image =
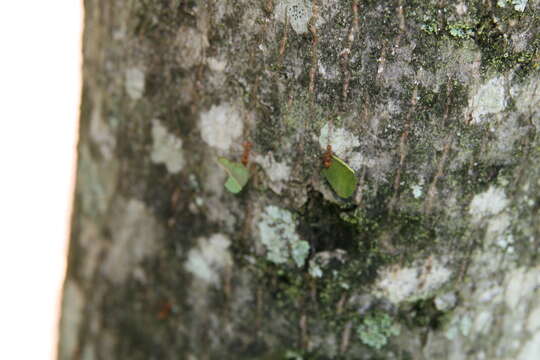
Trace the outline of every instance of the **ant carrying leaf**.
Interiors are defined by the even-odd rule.
[[[236,194],[240,192],[244,187],[247,183],[249,179],[249,171],[247,166],[249,159],[249,155],[252,145],[250,142],[246,141],[244,144],[244,150],[241,161],[240,163],[230,161],[226,158],[222,157],[218,159],[219,164],[222,165],[229,176],[225,184],[225,188],[232,193]]]
[[[323,156],[323,163],[324,169],[322,170],[322,174],[339,197],[344,198],[348,198],[353,195],[357,186],[357,179],[354,170],[348,166],[345,162],[333,154],[331,145],[327,145],[327,149]]]

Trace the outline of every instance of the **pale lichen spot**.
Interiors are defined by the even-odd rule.
[[[203,141],[218,150],[227,151],[231,146],[242,135],[243,127],[242,119],[240,114],[231,104],[222,104],[217,106],[213,106],[207,111],[202,113],[200,118],[199,127]]]
[[[417,262],[413,267],[401,267],[397,265],[389,267],[381,272],[374,287],[375,293],[384,296],[391,302],[397,304],[403,301],[411,301],[428,297],[449,281],[453,271],[447,267],[440,261],[431,257],[422,262]]]
[[[204,55],[204,50],[208,47],[209,43],[204,31],[188,26],[180,26],[178,29],[177,35],[174,42],[174,46],[177,50],[177,57],[178,63],[182,68],[188,69],[202,62]]]
[[[333,64],[326,64],[319,60],[318,65],[318,73],[321,77],[322,78],[326,80],[333,80],[339,77],[340,75],[340,70],[338,66]]]
[[[420,184],[414,184],[410,186],[412,191],[413,196],[415,199],[419,199],[422,196],[423,192],[422,185]]]
[[[484,217],[496,215],[502,211],[508,206],[509,202],[503,189],[495,186],[491,186],[488,190],[475,196],[472,200],[469,206],[469,213],[471,216],[473,222],[480,222]]]
[[[477,91],[472,98],[471,106],[473,123],[478,124],[486,120],[486,115],[500,112],[504,110],[507,102],[505,94],[505,79],[500,76],[491,79],[481,86]]]
[[[62,302],[62,315],[60,325],[60,335],[61,333],[59,352],[59,359],[64,360],[75,358],[78,345],[78,337],[83,317],[84,302],[85,302],[83,293],[79,286],[72,280],[67,280],[64,286],[64,292]]]
[[[359,152],[354,152],[349,158],[348,165],[353,169],[356,171],[360,170],[363,166],[370,167],[371,165],[372,159],[366,158],[363,154]]]
[[[466,337],[470,334],[473,324],[472,320],[469,316],[465,315],[461,317],[459,324],[459,331],[460,329],[462,335]]]
[[[540,330],[540,303],[539,305],[531,311],[527,319],[527,330],[532,333]]]
[[[540,304],[530,312],[528,317],[527,318],[527,330],[532,333],[536,332],[540,332]]]
[[[540,332],[536,332],[525,344],[521,349],[517,358],[517,360],[537,360],[540,353]]]
[[[95,274],[95,272],[100,263],[100,257],[103,251],[104,246],[101,233],[98,225],[96,222],[84,217],[81,220],[79,240],[79,244],[84,252],[81,262],[79,272],[83,278],[89,281]]]
[[[320,278],[323,276],[323,272],[320,266],[314,262],[312,261],[310,261],[309,266],[309,270],[308,270],[310,275],[315,278]]]
[[[121,283],[135,270],[142,260],[152,255],[157,249],[158,240],[161,236],[163,230],[157,222],[152,214],[140,200],[132,199],[126,201],[122,199],[116,201],[111,210],[111,214],[110,223],[112,244],[108,251],[102,267],[104,273],[113,283]]]
[[[102,94],[98,92],[94,95],[92,112],[90,118],[90,134],[93,141],[98,147],[102,156],[107,160],[111,159],[114,154],[116,143],[116,138],[111,125],[106,122],[103,115],[102,106]]]
[[[490,152],[488,156],[498,162],[507,162],[513,158],[516,147],[516,144],[519,144],[520,140],[528,134],[529,129],[525,126],[521,126],[517,116],[514,113],[504,118],[505,120],[490,129],[493,135],[495,135],[496,139],[491,145]]]
[[[514,10],[521,12],[524,12],[528,2],[528,0],[497,0],[497,6],[504,8],[508,5],[513,6]]]
[[[515,102],[515,105],[518,111],[523,113],[532,115],[540,112],[540,78],[532,78],[524,84],[517,84],[513,86],[510,90],[510,94]]]
[[[455,307],[455,306],[457,302],[457,297],[455,293],[453,292],[448,292],[439,295],[435,297],[434,302],[435,307],[440,311],[447,311]]]
[[[283,23],[286,23],[286,16],[288,22],[297,34],[308,33],[308,24],[312,14],[312,5],[310,0],[281,0],[276,5],[274,9],[274,15],[277,20]]]
[[[80,200],[83,213],[93,216],[104,213],[108,207],[115,193],[119,168],[119,165],[113,156],[109,161],[103,161],[94,157],[89,145],[82,142],[79,147],[79,165],[77,170],[78,186],[77,191],[81,196]]]
[[[444,334],[444,335],[447,339],[452,341],[456,339],[458,335],[459,331],[455,321],[453,321],[450,326],[448,326]]]
[[[344,264],[347,258],[347,253],[341,249],[337,249],[333,251],[324,251],[315,253],[311,258],[309,262],[309,266],[308,270],[311,276],[314,277],[319,278],[323,276],[324,269],[332,262],[338,261]],[[341,286],[346,287],[349,285],[342,282]]]
[[[151,160],[155,163],[163,163],[169,172],[175,174],[179,172],[185,166],[185,161],[182,149],[182,139],[168,132],[166,128],[161,123],[159,120],[155,119],[152,122],[152,130],[153,146],[151,154]]]
[[[521,12],[524,12],[528,2],[528,0],[512,0],[512,5],[514,5],[514,10]]]
[[[467,13],[468,9],[467,5],[463,2],[460,2],[455,5],[454,5],[456,9],[457,14],[461,16],[465,15]]]
[[[289,255],[288,243],[292,242],[296,242],[300,239],[296,233],[296,226],[294,222],[292,214],[288,211],[272,205],[266,207],[261,220],[259,223],[259,230],[262,244],[267,248],[267,259],[273,263],[280,264],[287,262]]]
[[[528,294],[532,294],[540,285],[540,268],[527,269],[525,268],[519,268],[514,270],[508,275],[506,279],[505,302],[509,309],[515,309],[521,300],[526,298]]]
[[[207,61],[207,64],[212,71],[217,72],[221,72],[225,71],[227,63],[226,60],[222,60],[217,58],[209,58],[205,61]]]
[[[473,324],[473,331],[475,334],[484,333],[484,334],[488,332],[491,327],[493,320],[493,315],[491,310],[483,310],[478,313],[475,318]]]
[[[304,241],[296,241],[298,242],[291,243],[291,255],[297,267],[302,267],[304,264],[309,254],[310,247],[308,242]]]
[[[260,155],[253,156],[253,161],[261,165],[269,179],[271,183],[269,185],[272,190],[280,195],[285,186],[285,182],[289,181],[291,174],[291,166],[284,162],[279,162],[274,159],[273,153],[270,152],[264,156]]]
[[[199,238],[197,242],[197,246],[191,249],[188,254],[188,259],[184,266],[185,270],[193,274],[199,280],[201,280],[210,285],[219,286],[220,282],[220,275],[224,269],[232,266],[232,258],[229,249],[231,243],[227,236],[219,233],[212,235],[209,239],[203,238]]]
[[[332,151],[339,157],[344,159],[348,157],[354,148],[359,146],[360,144],[357,136],[343,128],[334,127],[331,132],[329,122],[322,127],[318,141],[321,149],[326,150],[327,145],[330,143],[332,146]]]
[[[145,86],[145,75],[144,70],[138,67],[132,67],[125,70],[125,89],[127,93],[132,100],[137,100],[141,98],[144,92]]]
[[[507,249],[514,243],[513,235],[509,231],[511,223],[511,217],[504,212],[490,219],[487,225],[486,233],[485,237],[486,241],[486,244],[493,244],[500,247],[500,248]]]

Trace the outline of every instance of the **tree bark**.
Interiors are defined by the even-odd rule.
[[[59,359],[538,359],[540,355],[540,265],[539,261],[540,145],[536,135],[540,122],[540,0],[403,1],[343,0],[241,0],[233,1],[153,0],[85,0],[83,87],[76,196],[60,331]],[[322,169],[339,160],[324,155],[329,143],[334,155],[347,164],[337,176],[341,180],[353,171],[358,183],[353,196],[342,200],[326,179]],[[223,187],[229,176],[217,159],[223,157],[235,163],[246,159],[250,179],[237,195]]]

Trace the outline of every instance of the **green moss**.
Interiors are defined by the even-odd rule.
[[[374,313],[365,317],[362,323],[356,329],[357,334],[361,341],[365,344],[376,349],[380,349],[387,344],[389,337],[399,335],[400,331],[398,326],[395,324],[390,316],[384,313]]]
[[[449,24],[447,29],[450,36],[461,39],[467,39],[473,36],[474,35],[474,31],[472,26],[467,24],[461,23],[457,23]]]
[[[451,22],[446,24],[446,19],[437,16],[437,7],[427,2],[411,2],[410,7],[410,16],[418,23],[420,28],[427,38],[443,39],[448,38],[461,42],[471,38],[480,48],[482,52],[482,68],[484,72],[494,70],[499,73],[512,69],[517,69],[521,76],[526,76],[530,71],[538,68],[539,41],[531,40],[525,50],[515,51],[510,40],[512,32],[522,31],[526,28],[534,28],[539,26],[540,18],[537,14],[526,12],[522,13],[522,0],[503,0],[498,3],[513,5],[490,9],[481,1],[468,4],[468,14],[465,20]],[[439,42],[433,49],[439,49],[443,43]],[[423,54],[430,54],[424,50]]]
[[[421,25],[421,29],[425,32],[429,34],[438,34],[439,32],[439,27],[437,23],[432,21],[432,22],[425,23]]]

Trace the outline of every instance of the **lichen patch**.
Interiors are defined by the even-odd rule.
[[[297,34],[308,33],[308,23],[312,15],[312,6],[311,1],[305,0],[281,0],[275,7],[274,14],[276,19],[284,24],[287,16],[289,23]]]
[[[153,215],[146,207],[143,202],[135,199],[125,200],[121,199],[116,201],[111,211],[110,228],[112,232],[111,237],[113,241],[111,247],[108,251],[102,267],[104,273],[113,283],[121,283],[135,270],[142,260],[152,255],[157,249],[158,239],[161,237],[162,229],[155,219]]]
[[[518,111],[526,114],[530,114],[532,119],[534,114],[540,113],[540,78],[533,78],[528,81],[524,84],[517,84],[513,86],[510,90],[510,94],[515,102],[515,105]]]
[[[524,12],[528,2],[528,0],[498,0],[497,2],[497,6],[505,8],[508,5],[513,6],[514,10],[521,12]]]
[[[456,304],[458,299],[457,298],[456,294],[453,292],[446,292],[448,293],[441,294],[435,297],[434,300],[434,304],[438,311],[447,311],[455,307]]]
[[[79,241],[80,246],[84,249],[84,257],[82,257],[82,262],[80,272],[84,279],[90,280],[95,273],[96,269],[99,265],[100,256],[103,250],[103,244],[102,237],[99,230],[99,226],[95,222],[88,219],[88,218],[81,219],[81,231]]]
[[[330,144],[332,145],[332,151],[339,157],[345,159],[349,157],[351,153],[354,148],[359,146],[360,144],[357,136],[347,130],[343,128],[335,127],[330,131],[330,127],[329,122],[322,127],[318,141],[321,149],[326,149],[327,145]]]
[[[421,183],[419,184],[412,184],[410,187],[414,198],[417,199],[421,198],[423,194],[423,184]]]
[[[291,174],[291,166],[284,162],[277,162],[271,152],[264,156],[259,155],[253,156],[253,161],[261,165],[270,181],[269,185],[272,190],[280,195],[285,186],[285,182],[289,181]]]
[[[152,122],[152,130],[153,146],[151,154],[151,160],[155,163],[163,163],[171,174],[175,174],[181,171],[185,164],[185,161],[182,149],[182,139],[168,132],[166,128],[161,123],[159,120],[155,119]]]
[[[77,191],[80,195],[81,206],[83,213],[92,216],[96,216],[99,214],[104,214],[112,199],[116,188],[118,173],[118,163],[113,157],[110,161],[106,161],[95,159],[87,144],[82,143],[79,147],[79,162],[77,171],[78,185]]]
[[[486,245],[491,244],[495,245],[501,248],[506,250],[513,249],[512,246],[514,242],[513,236],[510,231],[509,232],[512,218],[508,214],[504,212],[490,219],[487,225],[486,233],[485,237]]]
[[[305,241],[301,240],[296,231],[296,223],[293,214],[287,210],[271,205],[266,207],[259,223],[259,229],[261,242],[266,248],[267,252],[266,256],[267,260],[276,264],[283,264],[288,262],[292,258],[298,267],[302,267],[309,253],[309,244]]]
[[[203,141],[209,145],[219,150],[227,151],[236,140],[242,135],[243,127],[242,119],[240,114],[231,104],[220,104],[222,105],[213,106],[207,111],[202,113],[200,118],[199,127]]]
[[[516,360],[537,360],[540,353],[540,332],[536,332],[533,336],[522,348]]]
[[[478,222],[482,220],[483,217],[495,215],[503,211],[506,206],[508,206],[509,202],[503,189],[495,186],[491,186],[488,190],[475,196],[472,200],[469,206],[469,213],[472,217],[472,222]]]
[[[486,333],[490,330],[493,320],[493,316],[491,312],[492,311],[485,310],[480,312],[476,315],[476,316],[473,323],[473,332],[478,334],[481,333]]]
[[[145,86],[145,74],[144,70],[138,67],[131,67],[125,70],[125,89],[127,93],[132,100],[139,100],[142,96],[144,92]]]
[[[438,260],[431,257],[426,260],[417,264],[412,267],[407,267],[393,266],[382,271],[375,285],[375,292],[386,297],[391,302],[397,304],[403,301],[410,301],[425,298],[431,295],[438,289],[449,281],[453,271]]]
[[[204,50],[209,45],[207,37],[199,30],[188,26],[179,27],[175,41],[175,47],[177,50],[177,55],[178,63],[184,68],[188,69],[202,62]]]
[[[207,58],[207,64],[212,71],[220,73],[225,71],[227,63],[226,60],[221,59],[217,58]]]
[[[215,286],[219,286],[220,282],[220,275],[225,268],[232,266],[232,258],[229,249],[231,243],[227,236],[217,233],[208,238],[199,238],[197,242],[197,246],[191,249],[188,254],[188,259],[184,266],[185,270],[193,274],[198,279]]]
[[[535,268],[528,270],[524,268],[518,268],[511,273],[507,278],[507,284],[505,294],[505,302],[509,309],[515,309],[521,300],[526,298],[526,294],[532,294],[540,285],[540,268]]]
[[[531,332],[534,332],[540,330],[540,303],[538,306],[531,311],[527,319],[527,330]]]
[[[104,158],[108,160],[112,158],[116,145],[116,139],[111,127],[104,119],[102,108],[102,98],[101,93],[96,93],[94,99],[92,113],[90,119],[90,134],[93,142],[97,144],[101,154]]]
[[[478,89],[472,100],[472,111],[473,123],[478,124],[486,120],[486,115],[497,113],[503,111],[505,108],[507,103],[505,93],[505,80],[502,76],[498,76],[489,80]]]

